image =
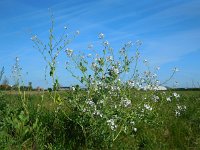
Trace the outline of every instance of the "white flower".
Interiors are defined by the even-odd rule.
[[[151,111],[153,109],[150,105],[146,104],[144,104],[144,108]]]
[[[19,57],[16,57],[16,61],[19,61]]]
[[[99,110],[95,110],[93,113],[93,115],[96,115],[102,117],[103,116],[102,112],[101,114]]]
[[[119,69],[118,68],[113,66],[112,69],[112,70],[115,74],[119,74]]]
[[[72,56],[73,52],[73,50],[68,48],[64,51],[66,52],[68,56]]]
[[[181,111],[175,110],[175,116],[178,116],[176,117],[180,116],[181,113],[179,112]]]
[[[109,42],[108,41],[104,41],[103,44],[103,45],[107,47],[109,44]]]
[[[133,128],[134,132],[137,132],[137,128]]]
[[[153,100],[156,102],[158,102],[159,98],[158,96],[154,95],[153,96]]]
[[[174,91],[173,95],[175,98],[179,98],[181,96],[175,92]]]
[[[184,106],[177,105],[177,109],[175,110],[175,114],[177,117],[181,115],[181,112],[184,112],[186,110],[186,106],[182,105]]]
[[[103,39],[104,38],[104,34],[102,33],[100,33],[98,37],[99,39]]]
[[[113,59],[113,57],[112,56],[108,56],[107,59],[107,61],[112,61]]]
[[[72,91],[75,91],[75,87],[72,87]]]
[[[143,62],[143,63],[147,63],[148,61],[145,59]]]
[[[95,70],[97,68],[97,64],[94,62],[92,62],[92,66]]]
[[[88,99],[90,100],[86,101],[87,104],[91,106],[94,106],[95,104],[92,100]]]
[[[121,105],[125,106],[123,107],[127,107],[131,106],[132,103],[130,102],[132,101],[126,98],[121,100]]]
[[[107,120],[108,125],[110,126],[111,130],[115,130],[117,127],[117,126],[114,121],[114,119],[109,119],[111,120]]]
[[[67,29],[67,26],[64,26],[64,29]]]
[[[131,125],[135,125],[135,122],[133,121],[130,122]]]
[[[166,100],[170,102],[171,102],[171,97],[167,97]]]

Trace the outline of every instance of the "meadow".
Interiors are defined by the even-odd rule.
[[[85,125],[86,131],[85,136],[80,126],[74,121],[68,118],[67,116],[76,117],[75,112],[77,111],[61,105],[58,111],[58,104],[55,104],[51,99],[48,92],[44,94],[28,93],[26,95],[26,101],[22,101],[21,94],[1,92],[0,105],[1,109],[0,114],[1,118],[0,131],[0,148],[3,149],[111,149],[187,149],[200,149],[200,128],[199,124],[200,120],[200,93],[196,91],[176,92],[182,96],[179,100],[181,105],[188,107],[181,115],[177,117],[173,109],[176,107],[176,103],[172,101],[170,104],[162,100],[155,105],[150,115],[145,111],[145,116],[135,126],[137,130],[132,129],[129,134],[123,131],[115,141],[104,140],[105,137],[98,137],[101,136],[107,136],[112,139],[109,135],[109,133],[94,133],[95,131],[89,125]],[[71,97],[73,91],[69,91],[60,93],[66,100],[64,101],[65,105],[69,105],[67,99]],[[135,100],[134,105],[130,108],[135,110],[134,106],[141,104],[140,100]],[[97,125],[97,127],[103,126],[103,121],[101,125]],[[144,95],[144,92],[140,92],[141,95]],[[165,92],[170,94],[170,91]],[[149,104],[154,103],[149,101]],[[132,91],[134,97],[135,93]],[[41,96],[43,100],[41,102]],[[106,129],[100,129],[103,131]]]
[[[16,58],[12,73],[14,78],[15,86],[15,91],[0,91],[0,149],[50,149],[54,150],[71,149],[153,149],[200,149],[200,91],[180,91],[168,90],[160,91],[159,87],[164,85],[171,80],[178,69],[174,68],[172,73],[166,81],[162,82],[158,81],[157,73],[160,67],[151,68],[147,60],[140,61],[140,54],[139,49],[141,45],[140,40],[134,43],[130,41],[117,51],[113,49],[102,33],[98,35],[101,44],[101,48],[98,52],[93,49],[93,45],[89,45],[88,49],[93,53],[87,54],[71,49],[68,46],[81,31],[76,31],[70,39],[65,30],[61,37],[57,39],[54,35],[54,19],[52,15],[52,20],[48,40],[46,44],[36,35],[32,35],[31,39],[44,60],[46,64],[47,74],[51,79],[52,87],[45,91],[25,91],[20,87],[24,86],[21,74],[21,69],[18,57]],[[79,81],[81,85],[72,86],[68,91],[60,91],[59,79],[57,76],[57,67],[60,53],[64,52],[67,60],[65,69],[71,76]],[[144,65],[145,70],[140,71],[138,67],[139,62]],[[135,56],[130,56],[129,50],[134,48]],[[76,70],[80,71],[76,75]]]

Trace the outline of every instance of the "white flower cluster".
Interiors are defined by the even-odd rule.
[[[116,130],[117,126],[115,123],[115,120],[113,119],[109,119],[111,120],[107,120],[107,124],[110,126],[111,130]]]
[[[180,97],[180,95],[178,93],[174,92],[173,95],[176,99]]]
[[[131,100],[130,100],[126,98],[121,98],[121,100],[120,104],[125,107],[130,107],[132,105]]]
[[[98,37],[99,39],[103,39],[104,38],[104,34],[102,33],[100,33]]]
[[[71,57],[73,53],[73,50],[68,48],[64,51],[68,54],[67,55]]]
[[[158,102],[159,100],[159,96],[155,95],[154,94],[152,98],[154,102]]]
[[[148,104],[144,104],[144,108],[147,110],[153,111],[152,110],[154,109]]]
[[[109,42],[108,41],[104,41],[103,44],[105,47],[109,46]]]
[[[113,56],[108,56],[107,59],[107,61],[113,61]]]
[[[116,66],[112,66],[112,70],[115,74],[119,74],[119,70]]]
[[[165,99],[169,102],[171,102],[172,101],[171,96],[170,96]]]
[[[86,101],[86,105],[87,104],[92,107],[96,105],[95,104],[91,99],[89,99]]]
[[[184,104],[183,106],[177,105],[177,109],[175,111],[175,116],[177,117],[181,115],[181,113],[185,111],[186,110],[186,106]]]

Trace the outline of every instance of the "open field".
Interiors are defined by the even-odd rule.
[[[76,110],[71,108],[68,101],[72,95],[72,91],[62,92],[59,93],[64,101],[62,106],[53,102],[48,92],[44,93],[30,92],[21,95],[13,92],[5,92],[1,93],[0,104],[1,109],[0,118],[0,148],[3,149],[85,149],[89,148],[96,149],[108,149],[109,147],[112,149],[200,149],[200,92],[196,91],[176,91],[180,94],[179,105],[186,105],[186,109],[180,116],[176,116],[172,108],[176,105],[173,101],[169,104],[165,102],[158,102],[155,104],[147,103],[153,107],[153,113],[151,114],[146,113],[144,118],[136,123],[137,130],[133,130],[134,134],[126,134],[125,132],[121,132],[118,138],[110,145],[106,142],[92,134],[93,130],[85,125],[87,130],[85,135],[78,124],[74,121],[70,119],[73,115],[77,113]],[[141,102],[138,98],[131,102],[133,103],[130,109],[135,109]],[[141,96],[150,92],[136,92],[141,94]],[[105,135],[103,133],[98,135]],[[134,97],[134,90],[133,93],[133,99]]]

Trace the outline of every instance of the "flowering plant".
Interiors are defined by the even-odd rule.
[[[56,41],[53,34],[53,27],[54,21],[51,26],[48,47],[44,44],[34,35],[32,39],[39,50],[50,69],[50,76],[52,77],[53,85],[53,89],[55,93],[53,98],[55,102],[58,102],[58,106],[55,113],[62,112],[67,118],[74,125],[76,130],[80,130],[82,136],[86,147],[96,147],[107,148],[112,147],[113,143],[122,135],[127,135],[132,137],[136,136],[141,124],[145,123],[154,126],[158,126],[162,124],[163,120],[159,119],[159,115],[163,114],[160,106],[172,103],[177,103],[176,108],[167,111],[177,116],[179,116],[185,111],[186,107],[178,104],[179,100],[179,95],[176,93],[172,93],[158,92],[159,86],[165,83],[172,78],[177,69],[175,69],[169,79],[162,83],[160,83],[155,72],[150,71],[147,60],[142,61],[148,69],[142,73],[138,70],[138,65],[140,56],[139,49],[142,43],[139,40],[134,43],[132,42],[127,42],[116,54],[110,44],[105,38],[104,34],[100,33],[98,37],[101,42],[102,47],[102,51],[98,53],[93,49],[93,45],[89,45],[87,48],[94,52],[87,55],[80,52],[78,53],[74,50],[67,47],[71,39],[66,40],[67,36],[61,36],[60,40]],[[66,63],[66,70],[82,84],[83,88],[80,88],[80,86],[72,87],[72,92],[64,99],[61,98],[58,92],[56,92],[58,85],[58,80],[55,76],[57,58],[59,54],[64,49],[68,60]],[[134,45],[136,49],[134,56],[130,56],[128,52]],[[79,70],[81,74],[75,74],[72,66]],[[155,70],[156,71],[160,70],[158,66]],[[67,107],[69,111],[60,108],[66,108]],[[76,31],[77,36],[80,32]],[[52,44],[55,39],[55,45]],[[64,42],[63,45],[60,43]]]

